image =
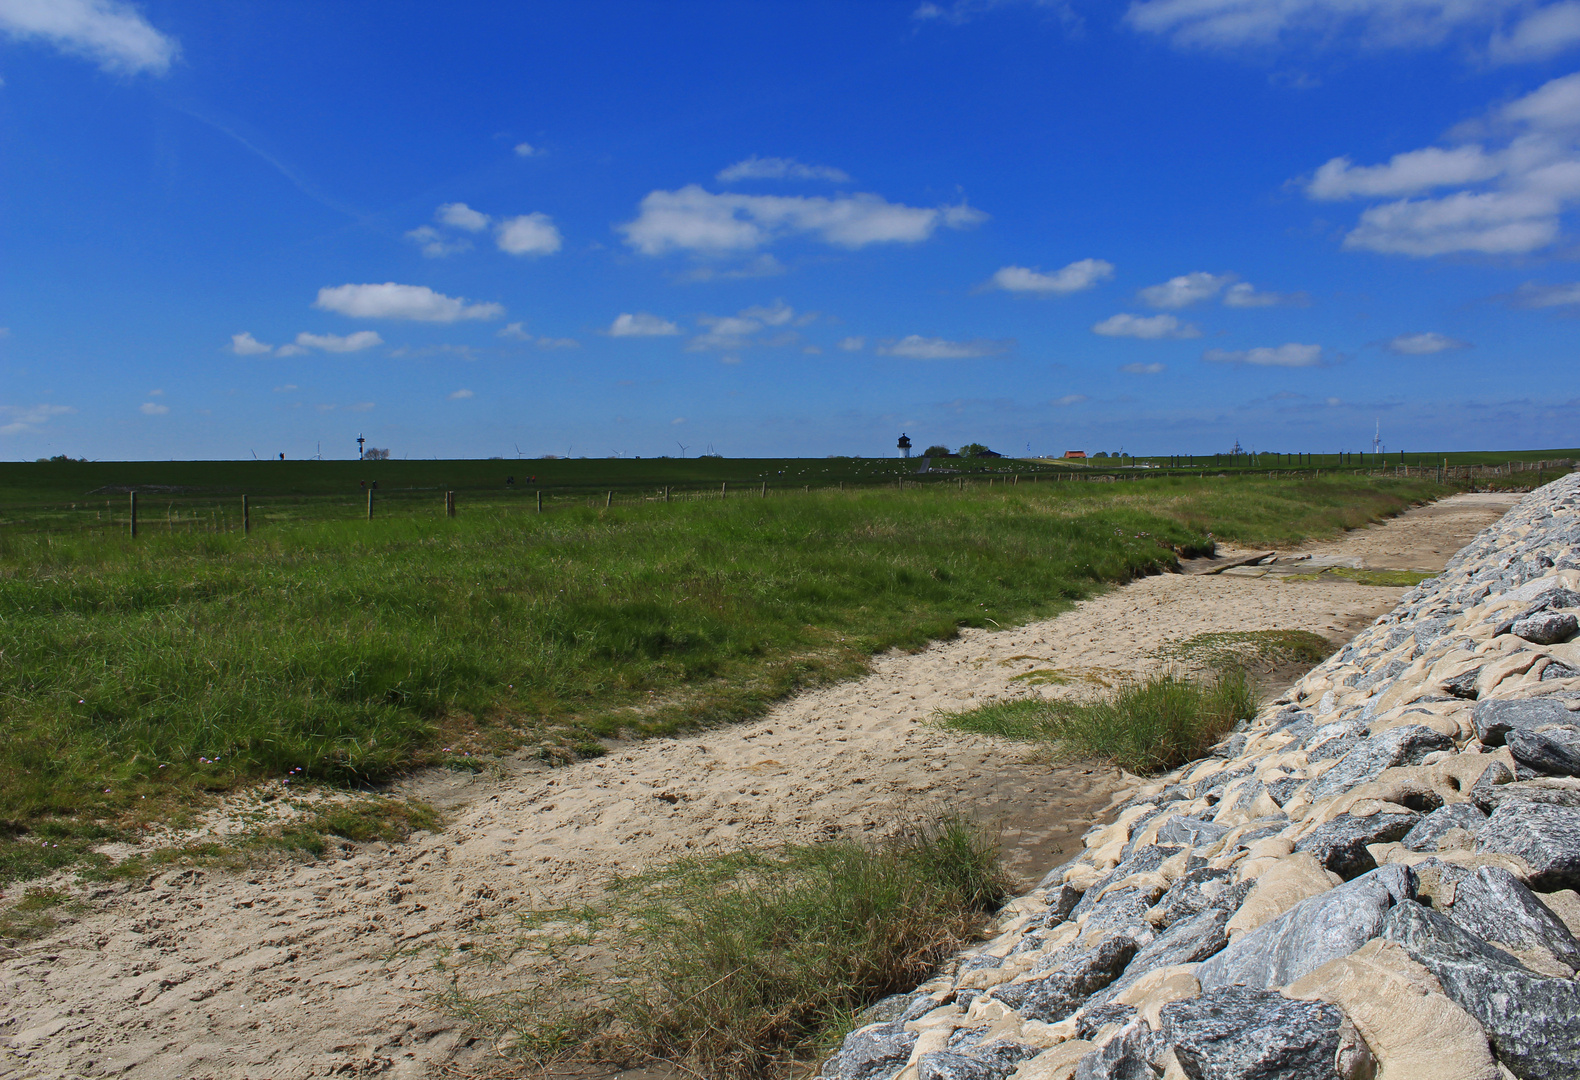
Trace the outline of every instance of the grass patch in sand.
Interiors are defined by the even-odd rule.
[[[50,889],[29,889],[18,902],[0,911],[0,941],[19,942],[43,937],[59,925],[59,916],[64,913],[73,914],[81,910],[81,905],[73,900],[68,893]]]
[[[1259,631],[1232,631],[1204,633],[1163,646],[1156,653],[1159,658],[1217,669],[1261,663],[1272,665],[1289,663],[1316,666],[1336,651],[1331,642],[1314,632],[1301,630],[1263,630]]]
[[[1375,570],[1344,567],[1331,567],[1320,571],[1308,574],[1282,575],[1277,580],[1306,582],[1337,578],[1341,578],[1363,585],[1397,587],[1410,587],[1435,576],[1435,573],[1399,570]]]
[[[861,674],[876,651],[917,648],[967,627],[1002,626],[1055,614],[1075,600],[1209,549],[1207,529],[1239,539],[1324,533],[1393,513],[1443,490],[1421,481],[1178,478],[1121,484],[1051,483],[819,492],[531,512],[520,504],[468,504],[462,518],[446,519],[412,504],[373,521],[272,523],[251,535],[154,530],[134,541],[113,532],[0,532],[0,876],[27,877],[83,861],[105,840],[137,841],[144,827],[206,804],[215,794],[272,777],[364,786],[429,763],[477,769],[476,756],[526,748],[555,763],[602,752],[600,738],[657,734],[754,717],[793,691]]]
[[[996,702],[966,712],[942,714],[942,723],[959,730],[1053,744],[1062,756],[1099,758],[1141,775],[1162,772],[1202,756],[1240,720],[1255,715],[1256,695],[1242,667],[1230,664],[1209,677],[1191,678],[1168,672],[1121,684],[1104,698],[1090,702],[1025,698]]]
[[[745,1077],[828,1052],[864,1009],[887,995],[909,990],[933,974],[937,964],[980,933],[1008,889],[994,846],[964,818],[948,818],[933,826],[913,828],[887,844],[869,845],[847,840],[684,859],[614,883],[601,901],[578,911],[540,912],[495,929],[482,949],[474,941],[444,1000],[445,1006],[538,1067],[575,1060],[623,1064],[663,1061],[709,1077]],[[524,953],[537,953],[545,979],[533,988],[489,995],[463,990],[468,964],[500,965],[518,973],[526,964]]]

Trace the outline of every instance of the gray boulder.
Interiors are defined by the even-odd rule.
[[[1402,725],[1369,737],[1358,744],[1326,772],[1310,783],[1308,790],[1313,802],[1318,802],[1373,779],[1387,768],[1404,765],[1413,765],[1433,751],[1453,748],[1454,744],[1450,737],[1423,725]]]
[[[1194,817],[1176,816],[1167,822],[1158,832],[1157,838],[1160,843],[1187,845],[1193,847],[1202,846],[1214,842],[1230,831],[1230,827]]]
[[[1164,1033],[1186,1075],[1196,1080],[1333,1080],[1345,1015],[1337,1006],[1322,1002],[1289,1000],[1274,992],[1241,987],[1222,987],[1203,992],[1201,997],[1168,1003],[1159,1011]]]
[[[823,1075],[834,1080],[878,1080],[889,1076],[905,1065],[918,1038],[917,1034],[904,1031],[902,1023],[896,1021],[860,1029],[846,1037],[839,1053],[824,1066]]]
[[[1197,977],[1204,988],[1241,984],[1260,989],[1287,986],[1328,961],[1352,953],[1377,935],[1391,906],[1416,895],[1417,882],[1414,873],[1403,865],[1390,865],[1368,873],[1324,893],[1309,898],[1249,934],[1244,935],[1200,966]]]
[[[1445,692],[1454,697],[1469,700],[1476,700],[1477,696],[1476,683],[1482,668],[1477,667],[1441,684]]]
[[[917,1066],[920,1080],[1003,1080],[1015,1071],[1021,1062],[1035,1056],[1040,1050],[1023,1044],[1000,1040],[989,1043],[973,1045],[968,1048],[952,1049],[924,1054],[918,1059]]]
[[[1101,1048],[1088,1054],[1079,1061],[1071,1080],[1156,1080],[1161,1070],[1153,1067],[1149,1059],[1162,1053],[1161,1038],[1140,1022],[1135,1022],[1118,1033]]]
[[[1467,794],[1470,802],[1486,813],[1490,813],[1500,799],[1497,789],[1507,785],[1515,780],[1513,772],[1500,761],[1493,761],[1485,769]]]
[[[1026,1018],[1055,1023],[1070,1016],[1094,993],[1102,989],[1119,976],[1139,948],[1136,939],[1128,934],[1114,933],[1103,937],[1094,945],[1084,948],[1073,946],[1058,952],[1052,968],[1024,982],[1003,984],[993,989],[989,994]]]
[[[1574,715],[1557,700],[1550,698],[1512,700],[1497,699],[1478,701],[1472,712],[1472,723],[1481,742],[1488,746],[1504,746],[1506,734],[1513,729],[1533,730],[1554,725],[1567,725],[1573,723]]]
[[[1548,645],[1569,640],[1580,628],[1580,623],[1574,614],[1549,612],[1535,615],[1514,622],[1510,629],[1511,633],[1535,644]]]
[[[1137,849],[1128,855],[1108,873],[1087,889],[1081,899],[1069,912],[1069,919],[1078,919],[1087,913],[1101,900],[1108,899],[1102,895],[1105,887],[1130,875],[1155,870],[1168,858],[1180,850],[1177,846],[1163,846],[1152,844]]]
[[[1217,908],[1210,908],[1195,916],[1174,924],[1134,956],[1124,970],[1123,974],[1091,1000],[1095,1004],[1105,1003],[1150,972],[1170,965],[1194,963],[1205,960],[1221,951],[1229,943],[1225,929],[1230,913]]]
[[[1382,936],[1401,945],[1439,980],[1448,996],[1482,1025],[1499,1060],[1521,1080],[1580,1077],[1580,988],[1571,980],[1544,977],[1531,972],[1513,957],[1453,923],[1449,918],[1411,901],[1397,905],[1389,914]]]
[[[1287,803],[1306,781],[1301,778],[1286,776],[1267,781],[1265,786],[1269,795],[1275,803],[1281,807]]]
[[[1580,728],[1569,725],[1548,727],[1539,731],[1516,729],[1507,732],[1505,739],[1511,753],[1517,762],[1545,775],[1560,776],[1580,776]]]
[[[1533,875],[1528,884],[1541,892],[1580,887],[1580,808],[1548,805],[1519,800],[1506,800],[1495,809],[1476,838],[1477,852],[1494,852],[1513,855],[1523,859],[1532,869]]]
[[[1542,681],[1565,679],[1580,678],[1580,672],[1562,663],[1554,662],[1549,664],[1543,669],[1540,677]]]
[[[1477,798],[1477,805],[1482,807],[1490,813],[1505,802],[1525,802],[1572,808],[1580,806],[1580,778],[1570,777],[1539,777],[1494,786],[1478,796],[1473,788],[1472,795]]]
[[[1542,948],[1573,969],[1580,968],[1580,945],[1563,922],[1520,880],[1501,867],[1483,866],[1456,885],[1449,916],[1455,923],[1484,940],[1515,949]]]
[[[1165,928],[1172,927],[1175,923],[1214,908],[1230,912],[1237,910],[1254,884],[1251,880],[1237,885],[1232,883],[1232,870],[1204,866],[1188,872],[1175,880],[1156,906],[1161,909],[1160,925]]]
[[[1487,815],[1471,803],[1453,803],[1435,810],[1421,818],[1400,841],[1403,846],[1412,851],[1429,852],[1438,850],[1438,843],[1450,830],[1461,829],[1475,835],[1487,819]]]
[[[1348,881],[1376,868],[1376,862],[1365,845],[1399,841],[1422,819],[1418,813],[1394,814],[1378,813],[1368,817],[1359,817],[1348,814],[1339,815],[1302,838],[1295,846],[1296,852],[1309,852],[1327,869]]]

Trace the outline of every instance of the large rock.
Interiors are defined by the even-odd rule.
[[[1580,988],[1571,980],[1543,977],[1528,970],[1513,957],[1453,923],[1449,918],[1415,903],[1405,901],[1389,912],[1383,932],[1384,938],[1399,943],[1437,978],[1446,994],[1484,1027],[1500,1061],[1521,1080],[1551,1080],[1580,1076]]]
[[[1527,617],[1514,622],[1510,629],[1511,633],[1535,644],[1546,645],[1567,641],[1575,635],[1580,626],[1574,614],[1548,612]]]
[[[1136,938],[1122,932],[1101,936],[1095,944],[1070,947],[1060,951],[1052,967],[1024,981],[1003,984],[992,990],[990,996],[1002,1002],[1026,1019],[1055,1022],[1068,1018],[1094,993],[1104,988],[1120,974],[1139,948]]]
[[[1118,978],[1092,999],[1094,1003],[1106,1003],[1150,972],[1165,967],[1203,961],[1222,950],[1229,943],[1225,928],[1230,913],[1216,908],[1210,908],[1193,917],[1176,923],[1135,955]]]
[[[1208,845],[1219,839],[1230,831],[1230,826],[1218,824],[1214,822],[1192,817],[1176,816],[1161,827],[1157,834],[1158,841],[1162,843],[1184,845],[1195,847]]]
[[[1580,776],[1580,728],[1570,725],[1548,727],[1539,731],[1518,729],[1511,730],[1505,736],[1510,752],[1517,762],[1545,775],[1566,776]]]
[[[863,1028],[847,1036],[839,1053],[823,1067],[823,1075],[831,1080],[877,1080],[888,1077],[905,1065],[919,1036],[905,1030],[900,1022],[891,1022]]]
[[[1174,880],[1154,909],[1156,924],[1164,928],[1213,908],[1231,912],[1238,908],[1254,884],[1251,880],[1238,885],[1232,882],[1233,873],[1228,869],[1203,866],[1190,871]]]
[[[1327,869],[1348,881],[1376,868],[1376,862],[1366,845],[1395,842],[1405,837],[1421,819],[1421,815],[1412,813],[1378,813],[1364,817],[1341,814],[1306,835],[1296,843],[1296,852],[1309,852]]]
[[[1471,796],[1476,805],[1490,813],[1506,802],[1534,803],[1573,808],[1580,807],[1580,777],[1537,777],[1532,779],[1509,782],[1480,789],[1480,785],[1472,789]],[[1495,768],[1502,769],[1506,776],[1508,771],[1495,762]]]
[[[1455,923],[1486,941],[1517,950],[1543,948],[1572,969],[1580,968],[1580,945],[1563,922],[1528,888],[1512,874],[1500,867],[1483,866],[1456,885],[1453,902],[1448,913]]]
[[[1497,807],[1477,836],[1475,851],[1509,854],[1523,859],[1534,872],[1527,884],[1541,892],[1580,887],[1580,808],[1539,804],[1520,800],[1507,800]]]
[[[1223,987],[1204,992],[1200,998],[1170,1002],[1159,1011],[1165,1035],[1187,1077],[1198,1080],[1334,1080],[1344,1015],[1340,1009],[1328,1003],[1292,1000],[1272,992],[1240,987]]]
[[[991,1042],[953,1049],[922,1054],[917,1061],[919,1080],[1003,1080],[1015,1071],[1021,1062],[1038,1055],[1040,1049],[1005,1040],[996,1040]]]
[[[1451,831],[1460,830],[1473,836],[1478,832],[1487,819],[1487,815],[1471,803],[1456,803],[1443,806],[1420,819],[1400,841],[1403,846],[1410,850],[1420,852],[1430,852],[1438,850],[1438,842]]]
[[[1472,712],[1472,723],[1481,742],[1488,746],[1504,746],[1507,733],[1513,729],[1534,730],[1555,725],[1568,725],[1574,723],[1574,716],[1560,701],[1550,698],[1512,700],[1498,699],[1478,701]]]
[[[1314,804],[1375,778],[1385,769],[1397,766],[1418,764],[1427,754],[1437,750],[1452,749],[1454,745],[1452,738],[1424,725],[1402,725],[1369,737],[1358,744],[1328,770],[1310,784],[1306,790]]]
[[[1258,989],[1286,986],[1330,960],[1351,953],[1379,934],[1389,908],[1403,900],[1415,898],[1416,880],[1413,871],[1402,865],[1389,865],[1303,901],[1270,922],[1243,936],[1203,964],[1196,975],[1204,989],[1240,983]]]

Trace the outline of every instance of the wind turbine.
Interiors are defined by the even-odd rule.
[[[680,443],[677,439],[677,446],[679,446],[682,454],[682,458],[684,458],[687,450],[689,449],[689,447]]]

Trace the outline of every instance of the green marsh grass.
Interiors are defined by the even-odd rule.
[[[862,1010],[887,995],[910,990],[986,925],[1008,889],[995,845],[963,818],[947,817],[927,827],[913,827],[886,844],[863,844],[847,840],[777,849],[750,848],[719,856],[683,859],[613,884],[603,899],[581,911],[537,913],[519,920],[520,937],[507,941],[503,927],[473,961],[519,969],[523,949],[537,953],[550,973],[532,990],[489,995],[465,992],[458,978],[443,1001],[448,1008],[539,1065],[569,1057],[621,1064],[657,1060],[678,1064],[698,1075],[729,1078],[752,1076],[832,1048]],[[612,969],[584,970],[589,959],[597,967],[613,956]]]
[[[1203,755],[1241,720],[1255,714],[1257,700],[1243,668],[1231,665],[1208,677],[1193,677],[1167,672],[1124,683],[1096,701],[1024,698],[992,703],[968,712],[943,714],[943,723],[955,729],[1053,745],[1061,755],[1108,761],[1138,775],[1163,772]]]
[[[637,737],[753,717],[793,690],[863,673],[873,652],[951,637],[960,626],[1000,626],[1054,614],[1079,598],[1209,549],[1208,531],[1246,541],[1281,542],[1375,520],[1442,491],[1421,481],[1180,479],[1121,484],[1042,483],[980,488],[868,489],[534,513],[518,505],[468,505],[457,520],[413,510],[376,519],[285,524],[239,533],[0,533],[0,877],[32,876],[79,860],[89,848],[225,789],[270,777],[348,785],[378,783],[413,767],[524,747],[553,762],[599,752],[606,737]]]

